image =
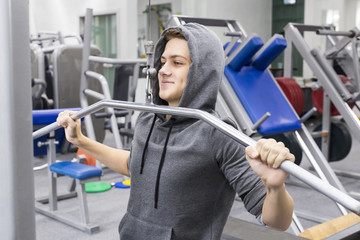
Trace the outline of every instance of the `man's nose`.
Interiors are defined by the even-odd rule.
[[[167,63],[166,63],[164,64],[163,64],[159,71],[159,74],[164,75],[169,75],[170,73],[170,69]]]

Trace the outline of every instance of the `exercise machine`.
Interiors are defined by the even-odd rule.
[[[55,161],[56,157],[56,146],[58,142],[55,136],[56,131],[52,131],[47,134],[48,137],[34,138],[37,144],[44,146],[46,150],[48,170],[49,195],[42,198],[38,198],[35,202],[35,211],[42,214],[67,224],[88,233],[93,233],[99,231],[99,226],[90,222],[89,212],[87,204],[85,189],[85,183],[99,181],[102,174],[102,170],[95,167],[71,161]],[[79,108],[71,108],[67,109],[60,109],[38,110],[33,110],[33,124],[40,126],[56,121],[56,119],[59,113],[65,110],[79,111]],[[78,198],[79,215],[80,215],[78,220],[71,216],[65,211],[58,208],[58,201],[74,197]],[[75,180],[75,188],[70,190],[69,193],[58,195],[57,190],[57,178],[61,176],[68,176]]]
[[[225,123],[218,118],[204,111],[196,109],[182,108],[178,107],[160,106],[149,104],[134,103],[114,100],[102,100],[81,110],[72,116],[74,120],[78,119],[107,107],[107,108],[126,109],[138,111],[145,111],[154,113],[167,114],[199,119],[204,121],[238,142],[246,146],[250,145],[255,146],[256,141],[233,127]],[[284,161],[280,166],[280,168],[307,184],[348,209],[358,214],[360,213],[360,202],[359,202],[345,193],[327,183],[293,163],[289,161]],[[37,138],[61,127],[55,122],[33,133],[33,138]]]
[[[345,122],[346,126],[349,130],[355,138],[359,140],[360,132],[360,122],[352,108],[354,106],[358,107],[356,102],[359,100],[359,66],[357,48],[360,31],[356,27],[349,31],[335,31],[333,27],[329,26],[305,25],[306,24],[289,23],[284,27],[285,37],[289,43],[288,47],[285,51],[284,73],[286,77],[292,77],[292,54],[293,48],[296,48],[304,60],[317,78],[317,88],[321,88],[324,93],[319,96],[320,100],[313,101],[322,114],[321,128],[317,129],[322,131],[318,141],[324,155],[330,162],[332,158],[329,153],[332,131],[335,131],[332,121],[333,116],[340,114],[341,119]],[[326,38],[327,48],[323,54],[318,48],[311,49],[301,34],[305,32],[315,34]],[[326,170],[328,167],[323,164],[319,163],[321,167],[328,179],[337,181],[337,177],[333,173],[334,171]],[[337,72],[348,75],[347,77],[339,76]],[[346,151],[350,151],[348,139],[347,149],[343,155],[346,155]],[[348,48],[351,44],[352,51],[350,52]],[[345,141],[345,138],[340,141]]]
[[[126,65],[131,65],[133,69],[132,81],[129,81],[128,96],[128,101],[135,101],[135,91],[136,89],[140,66],[146,63],[146,59],[114,59],[91,55],[91,41],[92,9],[87,9],[86,13],[84,31],[84,45],[82,53],[82,59],[80,87],[79,91],[80,93],[80,104],[82,108],[84,108],[91,104],[87,98],[91,98],[97,101],[105,99],[109,100],[112,99],[107,80],[102,74],[88,67],[92,64],[109,64],[117,66]],[[99,117],[110,117],[110,127],[113,133],[116,147],[119,148],[123,148],[124,146],[123,142],[121,141],[119,127],[117,117],[125,117],[125,122],[123,126],[126,132],[129,132],[131,125],[131,120],[132,112],[116,111],[109,107],[103,115],[96,115]],[[93,130],[93,120],[88,115],[85,119],[86,132],[89,138],[95,139],[95,134]],[[95,80],[99,85],[100,83],[102,93],[91,88],[89,84],[90,80]],[[123,132],[123,134],[127,134],[127,138],[123,141],[128,145],[130,141],[128,140],[129,134]],[[97,167],[101,167],[99,163],[97,163]]]

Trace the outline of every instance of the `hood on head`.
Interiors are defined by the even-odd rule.
[[[154,65],[158,72],[161,65],[161,56],[165,48],[167,42],[164,38],[164,33],[169,29],[179,29],[183,34],[188,43],[188,45],[192,62],[190,66],[186,85],[181,99],[179,103],[179,107],[184,107],[204,110],[210,112],[214,110],[219,89],[224,69],[224,53],[221,42],[215,33],[202,25],[195,23],[189,23],[184,25],[169,28],[164,31],[156,45],[154,56]],[[159,85],[157,76],[155,76],[153,87],[154,103],[160,105],[167,105],[167,102],[159,98]]]

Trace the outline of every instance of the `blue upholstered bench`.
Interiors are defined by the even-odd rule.
[[[278,35],[276,35],[260,48],[260,41],[253,37],[241,43],[238,49],[232,51],[228,59],[225,69],[225,75],[237,96],[242,104],[253,124],[255,123],[268,112],[272,115],[260,125],[257,130],[262,135],[267,135],[293,131],[301,128],[301,123],[299,118],[277,84],[273,77],[267,68],[271,63],[286,47],[286,40]]]
[[[66,161],[64,162],[60,162],[51,164],[50,167],[50,171],[53,172],[71,177],[77,179],[81,180],[94,177],[100,177],[102,174],[102,170],[96,167],[83,164],[75,162]]]

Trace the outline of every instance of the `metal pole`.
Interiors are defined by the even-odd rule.
[[[29,10],[28,1],[18,0],[0,0],[0,82],[1,86],[0,91],[0,101],[2,114],[0,114],[0,121],[2,125],[0,139],[0,150],[2,158],[0,172],[0,182],[3,182],[0,197],[0,227],[1,239],[9,239],[16,240],[27,239],[32,240],[36,239],[35,228],[34,193],[34,185],[32,160],[33,156],[31,133],[32,129],[31,98],[31,88],[29,32]]]
[[[109,88],[108,83],[105,77],[102,75],[98,73],[90,71],[85,72],[85,74],[87,77],[95,79],[99,81],[102,87],[103,95],[104,93],[105,99],[111,100],[111,94]],[[122,148],[122,145],[120,137],[117,119],[115,115],[115,112],[113,108],[108,108],[108,112],[111,113],[110,122],[111,120],[111,128],[114,136],[115,144],[117,148]]]
[[[93,16],[92,13],[92,9],[87,9],[86,12],[84,31],[84,39],[82,55],[82,68],[81,72],[80,89],[80,99],[81,107],[84,107],[83,108],[88,106],[87,98],[86,97],[82,92],[83,90],[88,88],[88,87],[87,81],[85,73],[89,68],[89,59],[91,48],[91,40],[92,24],[92,20]],[[93,124],[90,116],[86,116],[84,122],[85,120],[86,133],[88,137],[94,140],[96,139],[95,133],[93,128]]]
[[[211,114],[197,109],[163,106],[148,104],[144,104],[128,102],[112,100],[102,100],[80,111],[73,115],[73,120],[78,119],[95,112],[105,107],[109,107],[116,108],[133,110],[180,116],[198,119],[202,120],[214,127],[241,144],[245,146],[255,146],[256,141],[248,136],[237,130]],[[290,161],[286,160],[280,166],[280,168],[307,184],[316,190],[354,212],[358,214],[360,213],[360,202],[359,202],[345,193],[318,178]],[[57,123],[53,123],[33,133],[33,138],[39,137],[49,132],[60,128]]]

